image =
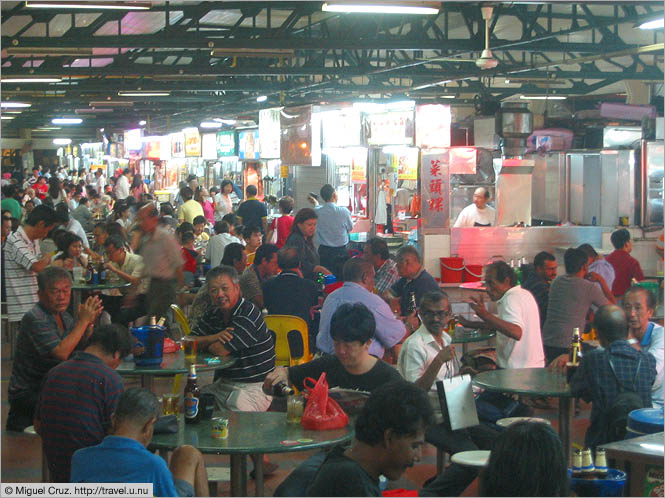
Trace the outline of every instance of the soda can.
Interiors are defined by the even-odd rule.
[[[228,439],[228,419],[219,417],[217,417],[212,419],[211,430],[211,437],[215,439]]]

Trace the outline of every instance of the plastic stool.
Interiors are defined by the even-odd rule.
[[[644,408],[631,411],[628,416],[626,439],[654,433],[663,432],[665,423],[664,420],[664,409]]]
[[[490,450],[473,450],[471,451],[466,451],[455,453],[451,458],[451,462],[460,465],[481,468],[486,467],[489,460],[490,454]]]

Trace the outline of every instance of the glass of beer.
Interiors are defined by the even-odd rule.
[[[164,416],[171,415],[178,415],[179,395],[177,394],[167,393],[162,396],[162,400],[163,414]]]
[[[185,336],[182,341],[185,357],[190,360],[195,360],[197,353],[197,344],[195,339],[189,336]]]
[[[301,394],[297,394],[287,396],[287,423],[300,423],[301,421],[304,409],[304,400]]]

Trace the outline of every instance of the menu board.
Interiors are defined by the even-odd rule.
[[[159,160],[161,159],[161,137],[145,137],[143,144],[143,157],[150,159]]]
[[[208,159],[210,160],[217,159],[216,140],[216,133],[208,133],[202,135],[201,140],[202,143],[201,148],[201,157],[204,159]]]
[[[422,148],[445,148],[450,147],[451,137],[451,109],[449,105],[432,104],[416,106],[416,145]]]
[[[199,132],[197,128],[188,128],[183,130],[185,139],[185,157],[201,157],[201,138]]]
[[[361,145],[361,120],[359,111],[351,108],[342,110],[326,111],[321,113],[323,148],[329,148],[356,146]]]
[[[222,132],[217,132],[216,137],[216,147],[217,157],[221,157],[236,156],[235,132],[231,131],[224,131]]]
[[[400,148],[392,155],[397,164],[397,168],[398,180],[417,180],[418,168],[418,164],[419,148]]]
[[[124,149],[127,154],[131,151],[141,151],[143,146],[142,137],[142,129],[138,128],[139,129],[126,130],[124,133]]]
[[[171,156],[174,158],[185,158],[185,137],[184,133],[174,133],[170,135],[171,137]]]
[[[280,147],[280,156],[282,163],[292,166],[321,166],[321,119],[319,113],[312,113],[313,107],[310,105],[283,109],[280,115],[281,138]]]
[[[259,159],[259,133],[258,129],[241,130],[238,134],[238,158],[246,160],[255,159]]]
[[[421,227],[425,233],[438,230],[449,227],[449,191],[447,187],[449,179],[448,158],[448,153],[443,153],[439,154],[423,154],[421,158],[420,172],[421,176],[421,214],[422,222]]]
[[[275,159],[280,157],[280,108],[275,108],[271,109],[259,110],[259,129],[260,151],[260,157],[263,159]]]
[[[370,134],[367,141],[369,145],[412,145],[414,141],[414,118],[413,111],[395,111],[369,115],[369,120]]]

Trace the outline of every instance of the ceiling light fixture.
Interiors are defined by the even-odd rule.
[[[226,119],[218,118],[214,118],[213,121],[218,122],[222,124],[228,125],[232,125],[236,124],[237,121],[233,119]]]
[[[55,118],[51,120],[52,125],[53,124],[81,124],[83,120],[80,118]]]
[[[93,56],[93,48],[75,48],[53,47],[7,47],[5,49],[8,55],[21,56]]]
[[[62,81],[61,78],[49,77],[36,77],[32,78],[22,77],[15,77],[10,76],[6,77],[2,77],[0,81],[3,83],[58,83]]]
[[[13,102],[1,102],[0,105],[1,108],[27,108],[31,107],[31,103]]]
[[[61,129],[61,127],[50,127],[44,126],[46,127],[42,127],[33,129],[34,132],[43,132],[57,130]]]
[[[322,11],[327,12],[350,13],[398,14],[437,15],[440,9],[432,2],[417,2],[407,5],[397,3],[385,2],[378,4],[373,4],[367,3],[361,4],[336,2],[334,3],[324,3],[322,6]]]
[[[109,100],[105,101],[93,101],[89,102],[89,106],[94,107],[101,107],[105,106],[114,107],[112,106],[119,107],[130,107],[134,105],[134,101],[112,101]]]
[[[136,97],[144,97],[149,96],[153,97],[158,96],[170,96],[170,91],[126,91],[128,92],[119,91],[118,94],[119,96]]]
[[[217,129],[222,127],[222,123],[221,122],[211,121],[205,121],[200,123],[199,127],[202,128],[212,128]]]
[[[2,115],[4,116],[0,116],[0,119],[5,120],[11,120],[15,119],[15,116],[10,116]]]
[[[665,19],[661,18],[645,22],[639,25],[639,29],[646,30],[659,29],[663,29],[665,24]]]
[[[259,103],[267,101],[268,97],[264,95],[257,97],[256,100]]]
[[[144,120],[141,120],[138,122],[139,126],[144,126],[148,123]]]
[[[210,55],[214,57],[292,57],[296,54],[294,49],[276,49],[254,48],[250,49],[238,48],[216,48],[211,50]]]
[[[144,3],[113,2],[103,2],[69,1],[65,2],[51,1],[25,1],[25,8],[70,9],[90,9],[95,10],[99,9],[106,10],[148,10],[152,7],[151,3],[143,2]]]
[[[521,95],[520,98],[522,100],[564,100],[568,98],[565,96],[550,95],[548,96],[542,96],[532,95],[534,96]]]
[[[57,139],[53,139],[52,142],[55,145],[70,145],[72,140],[69,138],[55,138]]]

